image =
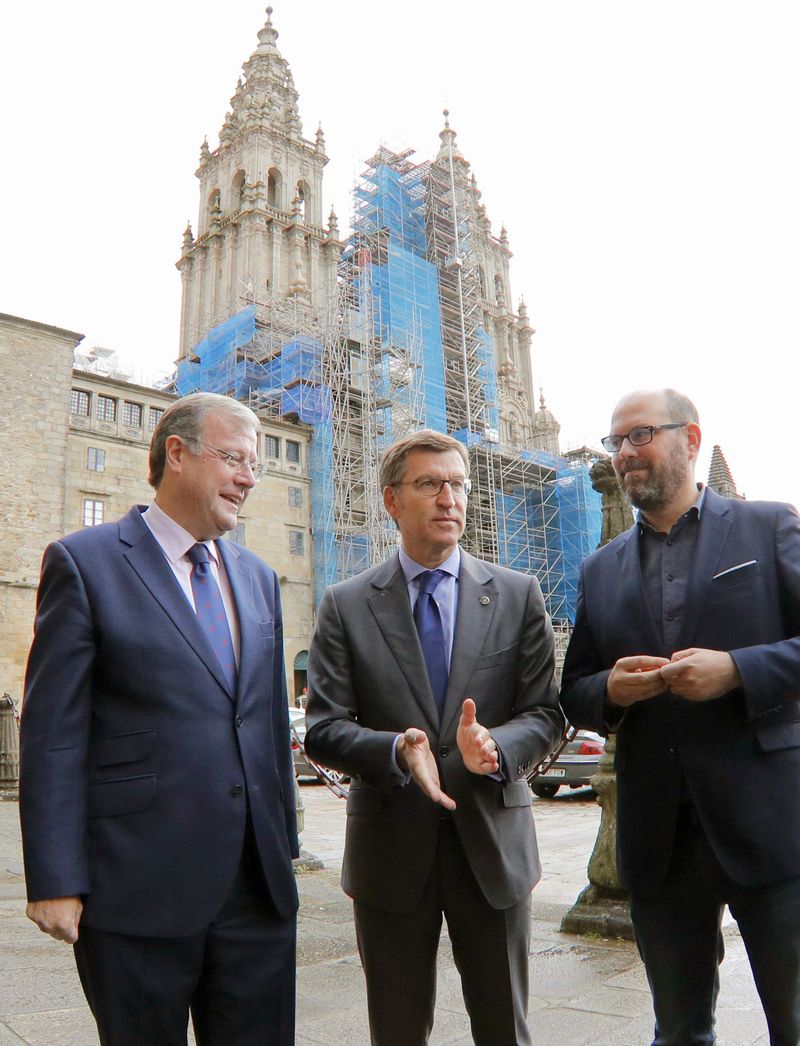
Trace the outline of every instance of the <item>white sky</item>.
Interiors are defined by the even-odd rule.
[[[748,497],[800,501],[800,471],[797,464],[800,184],[797,114],[800,97],[800,8],[793,2],[722,0],[498,0],[484,5],[468,0],[276,0],[273,21],[298,89],[305,138],[322,122],[330,161],[326,169],[324,213],[334,204],[343,230],[349,225],[351,184],[377,145],[416,149],[419,161],[435,155],[445,105],[463,154],[471,163],[496,234],[505,222],[512,251],[513,304],[523,295],[534,327],[534,381],[561,422],[564,445],[598,444],[617,398],[634,387],[672,385],[696,399],[705,437],[699,475],[705,479],[712,445],[720,442],[738,486]],[[176,262],[187,218],[196,230],[198,195],[194,174],[204,134],[213,149],[243,62],[255,48],[265,6],[252,0],[142,0],[133,5],[96,0],[5,4],[0,20],[0,202],[0,310],[86,333],[85,347],[108,345],[141,375],[168,371],[177,353],[180,291]]]

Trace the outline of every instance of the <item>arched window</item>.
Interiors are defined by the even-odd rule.
[[[300,218],[304,222],[309,216],[308,205],[310,201],[310,189],[307,183],[302,179],[297,182],[296,191],[296,197],[299,201]]]
[[[495,296],[496,303],[499,305],[505,304],[503,281],[500,274],[496,274],[494,278]]]
[[[246,180],[246,176],[244,170],[239,170],[234,177],[231,186],[231,209],[233,213],[241,211],[244,204],[244,189]]]
[[[282,209],[283,179],[280,170],[275,167],[271,167],[268,172],[267,181],[267,201],[268,205],[277,209]]]

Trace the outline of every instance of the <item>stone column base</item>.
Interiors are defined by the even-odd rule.
[[[582,935],[595,934],[605,938],[615,938],[634,941],[635,937],[631,919],[629,902],[625,896],[600,889],[593,885],[589,885],[581,893],[575,903],[563,918],[560,928],[561,932]]]

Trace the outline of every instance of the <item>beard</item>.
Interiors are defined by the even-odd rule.
[[[685,448],[678,442],[673,448],[667,461],[661,464],[653,464],[643,459],[631,459],[619,463],[616,470],[622,490],[633,506],[644,511],[659,511],[669,505],[684,485],[690,471]],[[635,470],[638,474],[632,475]]]

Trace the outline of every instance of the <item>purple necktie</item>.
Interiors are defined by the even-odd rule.
[[[193,565],[191,576],[191,585],[194,597],[197,618],[210,642],[228,682],[232,693],[236,691],[237,671],[235,654],[230,631],[220,590],[210,567],[208,548],[203,543],[197,543],[190,548],[187,554]]]
[[[446,573],[441,570],[432,570],[420,573],[416,579],[419,585],[419,593],[414,609],[414,619],[421,645],[430,683],[440,716],[444,706],[448,680],[447,665],[443,630],[440,613],[433,594]]]

